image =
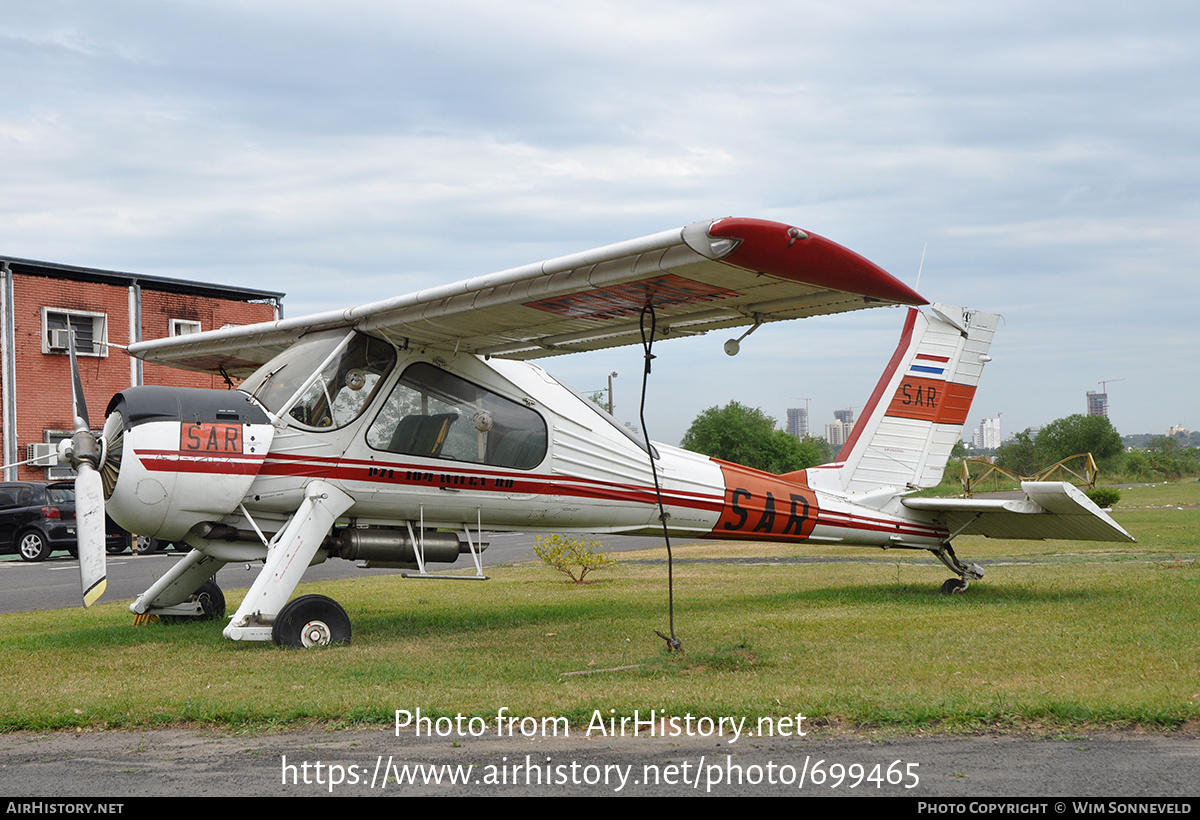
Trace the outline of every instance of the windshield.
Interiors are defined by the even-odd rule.
[[[394,366],[396,355],[394,348],[388,342],[357,332],[348,333],[344,330],[316,334],[306,337],[266,364],[248,378],[241,388],[253,396],[274,414],[286,417],[302,426],[320,429],[337,429],[356,419],[368,405],[378,386]]]

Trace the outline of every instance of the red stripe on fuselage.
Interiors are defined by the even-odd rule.
[[[422,487],[463,489],[519,495],[542,495],[652,505],[657,502],[653,487],[601,481],[579,477],[493,471],[431,470],[428,465],[409,464],[285,454],[203,457],[172,450],[135,450],[147,470],[246,476],[258,471],[265,475],[327,478],[340,481]],[[665,505],[721,513],[719,521],[708,537],[741,540],[793,542],[806,540],[817,525],[853,530],[928,537],[944,537],[945,531],[912,522],[883,518],[872,518],[820,509],[817,495],[803,481],[803,470],[788,479],[715,459],[727,483],[724,498],[709,493],[663,490]]]
[[[135,454],[147,470],[159,472],[178,472],[235,475],[254,475],[259,472],[266,455],[226,454],[200,454],[194,451],[160,450],[134,450]]]
[[[472,489],[509,494],[575,497],[653,505],[658,502],[653,487],[613,483],[577,477],[495,471],[469,471],[431,468],[425,465],[280,454],[272,454],[264,461],[264,457],[198,457],[184,452],[159,450],[137,450],[136,454],[148,470],[234,475],[254,474],[328,479],[339,481],[439,488]],[[664,489],[663,494],[664,503],[673,506],[717,512],[721,507],[720,497],[712,494]]]

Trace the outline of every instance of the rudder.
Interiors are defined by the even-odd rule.
[[[997,324],[998,315],[935,303],[929,315],[911,307],[897,348],[839,456],[841,485],[846,492],[863,493],[883,487],[922,488],[940,484],[946,463],[966,421]]]

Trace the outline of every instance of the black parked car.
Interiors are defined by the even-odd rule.
[[[32,482],[0,482],[0,553],[19,553],[22,559],[28,561],[44,561],[54,550],[64,550],[77,555],[74,484],[70,481],[47,484]],[[106,546],[109,552],[119,551],[129,544],[129,535],[118,527],[110,519],[106,519],[107,529]]]

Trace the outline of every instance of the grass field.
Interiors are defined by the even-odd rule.
[[[948,571],[923,553],[715,543],[676,549],[676,626],[686,653],[669,656],[653,630],[667,628],[664,552],[628,553],[590,585],[573,586],[539,563],[498,567],[488,583],[437,583],[373,576],[300,588],[338,599],[352,616],[353,645],[305,652],[221,640],[222,622],[132,627],[125,602],[78,610],[0,616],[0,731],[204,724],[251,732],[298,725],[391,725],[395,710],[421,708],[423,714],[494,716],[501,706],[517,716],[565,716],[583,725],[598,708],[604,715],[664,710],[671,714],[760,717],[804,713],[809,727],[910,733],[997,730],[1057,732],[1098,725],[1193,730],[1200,715],[1200,507],[1200,484],[1127,489],[1114,517],[1140,540],[1134,545],[958,539],[958,555],[984,564],[988,575],[960,597],[936,594]],[[858,559],[839,563],[791,563],[806,556]],[[242,593],[229,595],[231,612]]]

